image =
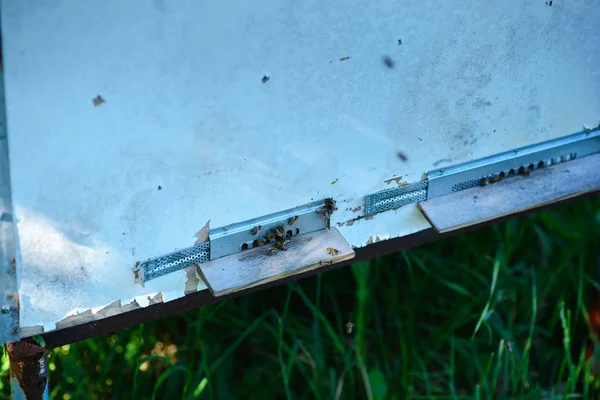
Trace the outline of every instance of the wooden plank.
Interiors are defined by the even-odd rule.
[[[267,245],[251,249],[240,253],[225,257],[200,265],[201,276],[214,296],[220,296],[252,287],[318,268],[322,266],[344,261],[353,258],[355,253],[352,248],[335,228],[296,236],[290,242],[286,244],[287,250],[279,251],[275,254],[269,255],[272,245]]]
[[[443,233],[494,219],[586,193],[600,190],[600,154],[595,154],[582,158],[533,171],[527,176],[520,176],[508,178],[496,183],[481,187],[476,187],[435,198],[419,203],[418,207],[430,223],[438,232]]]

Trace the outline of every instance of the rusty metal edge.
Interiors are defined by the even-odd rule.
[[[5,106],[4,73],[1,62],[2,44],[2,38],[0,32],[0,344],[20,340],[18,289],[17,283],[15,227],[13,217],[13,210],[12,206],[9,161],[9,154]]]

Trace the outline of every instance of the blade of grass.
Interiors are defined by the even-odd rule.
[[[132,393],[132,400],[133,398],[134,400],[137,387],[138,373],[139,375],[140,368],[143,363],[152,361],[153,360],[159,360],[165,362],[170,365],[169,366],[169,367],[173,366],[172,362],[166,357],[157,355],[150,355],[145,357],[138,361],[138,362],[135,369],[133,386]]]
[[[278,358],[283,381],[284,383],[284,388],[287,399],[291,399],[292,395],[289,384],[289,375],[283,357],[282,343],[284,342],[283,336],[284,324],[284,319],[287,315],[289,304],[291,297],[292,292],[288,291],[282,314],[282,316],[278,318],[278,335],[277,339],[278,347]],[[292,356],[290,354],[290,359]]]
[[[485,319],[488,314],[497,282],[499,272],[500,268],[500,262],[502,254],[500,250],[499,250],[496,255],[493,266],[493,271],[492,280],[490,288],[490,293],[487,301],[477,323],[474,331],[471,337],[473,341],[477,333]]]
[[[569,371],[569,376],[572,377],[574,373],[574,366],[572,357],[570,349],[570,325],[571,315],[570,310],[565,311],[565,305],[564,301],[561,301],[560,306],[560,310],[559,314],[562,326],[563,334],[563,346],[566,358]]]
[[[156,400],[156,395],[160,387],[172,374],[176,372],[180,372],[187,373],[188,369],[185,367],[181,365],[173,365],[168,369],[160,375],[154,387],[152,395],[152,400]]]
[[[275,310],[271,309],[266,312],[258,318],[251,323],[239,336],[235,342],[225,350],[219,358],[210,366],[210,370],[208,371],[207,376],[210,380],[210,377],[219,367],[222,362],[231,355],[232,352],[238,347],[240,343],[244,340],[269,316],[274,316],[276,320],[280,317]]]
[[[534,334],[537,316],[537,296],[536,279],[535,270],[531,268],[532,282],[532,315],[529,327],[528,335],[524,346],[523,353],[520,366],[522,381],[525,388],[529,390],[528,374],[531,348]]]
[[[311,311],[317,314],[319,319],[324,326],[338,353],[345,358],[347,357],[347,353],[345,348],[339,338],[337,334],[329,322],[322,313],[319,312],[301,288],[295,284],[289,286],[293,291],[299,294],[304,303],[308,306]]]
[[[502,338],[499,343],[498,353],[496,360],[496,364],[492,380],[492,388],[490,392],[491,396],[495,397],[498,380],[499,377],[503,359],[504,359],[504,350],[505,344]]]

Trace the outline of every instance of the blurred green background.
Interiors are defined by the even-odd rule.
[[[278,287],[111,334],[53,349],[48,362],[52,399],[126,398],[213,399],[386,399],[597,398],[600,381],[597,377],[595,363],[598,344],[594,331],[600,316],[600,244],[600,197],[576,202],[417,248],[372,260]],[[0,361],[0,399],[9,396],[7,355]]]

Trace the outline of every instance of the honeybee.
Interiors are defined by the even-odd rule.
[[[337,249],[329,247],[328,249],[327,247],[327,252],[331,255],[336,255],[340,252]]]
[[[285,228],[284,226],[280,226],[278,227],[273,229],[273,233],[275,234],[277,238],[282,238],[285,236],[286,232]]]
[[[258,235],[261,231],[262,230],[262,226],[260,225],[258,225],[252,229],[251,234],[254,236]]]
[[[518,170],[518,174],[524,176],[529,176],[530,172],[529,169],[528,169],[524,167],[520,167]],[[533,165],[529,166],[532,168],[533,168]]]
[[[351,321],[348,321],[345,325],[346,333],[347,335],[351,335],[352,334],[354,325],[353,324]]]
[[[320,260],[319,264],[322,265],[329,265],[333,264],[333,260]]]
[[[269,242],[276,239],[276,237],[274,233],[270,232],[264,237],[266,238],[264,238],[266,242]]]
[[[490,181],[489,177],[485,177],[481,180],[480,185],[481,186],[485,186],[489,184],[490,182]]]
[[[501,175],[494,175],[489,178],[489,183],[494,183],[498,182],[503,179]]]
[[[268,254],[271,255],[278,253],[280,251],[286,251],[287,249],[285,246],[285,242],[283,241],[277,241],[270,250]]]
[[[293,226],[297,221],[299,217],[297,216],[293,216],[295,217],[290,218],[288,222],[289,227],[290,226]]]
[[[319,214],[323,213],[324,215],[323,219],[328,219],[333,212],[333,211],[337,210],[336,203],[332,198],[329,198],[325,199],[325,204],[318,208],[316,212]]]
[[[260,246],[266,243],[267,241],[264,239],[258,239],[254,241],[253,246]]]
[[[273,247],[281,251],[285,251],[288,249],[285,246],[285,242],[283,241],[279,241],[275,243]]]

